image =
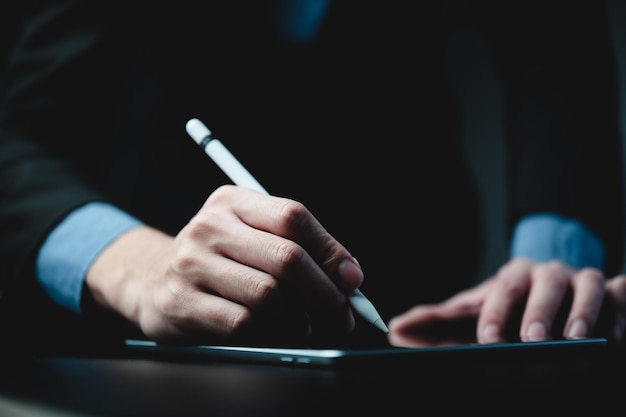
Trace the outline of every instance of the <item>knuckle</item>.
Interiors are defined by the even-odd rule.
[[[195,239],[205,239],[210,236],[218,230],[220,225],[223,224],[224,218],[220,211],[212,210],[205,210],[200,212],[199,212],[193,217],[188,226],[187,230],[190,236]]]
[[[525,258],[515,258],[501,266],[498,271],[498,275],[508,274],[512,272],[527,270],[532,266],[532,262]]]
[[[210,195],[207,201],[219,201],[230,198],[235,189],[235,186],[231,184],[225,184],[216,188]]]
[[[262,308],[268,306],[274,302],[278,295],[279,290],[277,281],[269,276],[267,276],[260,279],[249,280],[251,294],[257,308]]]
[[[167,286],[161,288],[155,292],[155,303],[161,314],[171,320],[182,321],[185,315],[186,308],[188,304],[189,294],[184,290],[182,285],[171,281]]]
[[[248,309],[239,309],[228,317],[223,317],[223,322],[227,324],[225,330],[226,334],[232,337],[237,337],[245,334],[250,328],[252,324],[253,318],[252,312]]]
[[[562,262],[557,260],[551,261],[539,264],[534,267],[532,273],[532,279],[557,284],[563,283],[563,281],[569,280],[569,275],[564,273],[565,268],[568,268]]]
[[[551,275],[554,275],[559,274],[566,268],[567,268],[565,264],[559,260],[551,260],[549,261],[541,264],[537,266],[537,269],[543,270],[547,273]]]
[[[619,275],[611,280],[611,284],[614,291],[619,294],[626,294],[626,275]]]
[[[580,270],[579,273],[580,276],[584,276],[586,280],[591,280],[598,284],[603,283],[605,280],[604,274],[599,270],[597,268],[589,267],[585,267]]]
[[[293,242],[285,240],[280,243],[276,248],[276,256],[280,266],[281,274],[285,274],[295,269],[299,265],[300,265],[307,254],[303,248]]]
[[[187,271],[192,270],[196,262],[195,257],[195,252],[190,246],[184,245],[177,249],[173,256],[171,260],[171,264],[172,268],[176,273],[178,275],[183,275]]]
[[[521,295],[526,292],[527,288],[526,280],[518,279],[518,276],[509,274],[501,274],[497,280],[497,284],[498,292],[500,292],[506,297],[517,297]]]
[[[281,223],[289,230],[296,229],[305,222],[309,213],[308,209],[301,203],[293,200],[286,199],[281,201],[277,209],[278,217]]]

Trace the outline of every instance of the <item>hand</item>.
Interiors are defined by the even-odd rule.
[[[610,336],[617,341],[622,342],[625,340],[626,334],[626,275],[622,274],[610,279],[606,281],[606,297],[612,308],[612,316],[613,318],[611,322],[612,326]]]
[[[124,234],[101,254],[88,272],[87,287],[97,305],[117,312],[138,326],[147,337],[161,342],[190,341],[205,342],[217,337],[233,340],[278,339],[285,336],[340,337],[351,332],[356,322],[345,295],[359,287],[364,279],[361,269],[348,251],[332,237],[303,205],[293,200],[270,196],[240,187],[223,186],[211,194],[203,206],[175,238],[149,227],[141,227]]]
[[[392,319],[388,325],[390,332],[389,337],[391,344],[403,346],[420,346],[430,337],[432,329],[457,328],[447,336],[448,343],[475,338],[478,343],[493,343],[510,341],[514,331],[522,341],[546,341],[555,335],[570,338],[590,337],[598,319],[605,294],[605,278],[601,271],[593,268],[574,269],[558,261],[540,263],[518,258],[508,262],[496,274],[473,288],[463,291],[440,303],[428,305],[419,305]],[[623,311],[626,311],[626,295],[621,294]],[[626,287],[624,283],[616,281],[612,288]],[[559,314],[564,312],[566,316],[563,325],[559,320]],[[473,334],[467,332],[468,323],[472,323]],[[463,330],[458,329],[462,324]]]

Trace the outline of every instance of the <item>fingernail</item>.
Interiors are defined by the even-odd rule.
[[[529,325],[526,333],[527,341],[542,341],[546,339],[547,333],[546,328],[544,324],[540,322],[534,322]]]
[[[581,319],[575,319],[571,324],[567,336],[568,338],[575,339],[583,338],[587,337],[587,332],[588,328],[585,321]]]
[[[351,260],[344,260],[338,265],[339,272],[344,282],[348,288],[352,289],[360,287],[363,283],[364,275],[358,263]]]
[[[495,343],[499,342],[499,327],[495,324],[490,324],[485,326],[482,331],[480,337],[480,343]]]

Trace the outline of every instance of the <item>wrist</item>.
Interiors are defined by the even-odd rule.
[[[86,300],[92,299],[92,309],[116,312],[139,327],[141,304],[145,296],[149,296],[150,284],[164,269],[165,255],[174,238],[151,227],[141,226],[124,233],[108,246],[101,253],[94,261],[87,273],[85,284]]]

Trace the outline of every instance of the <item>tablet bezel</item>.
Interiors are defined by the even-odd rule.
[[[204,358],[287,365],[319,367],[373,366],[380,365],[391,366],[395,364],[405,364],[412,361],[425,361],[442,357],[448,360],[487,359],[494,360],[514,356],[519,359],[555,357],[553,358],[563,358],[572,353],[578,354],[604,348],[609,344],[605,338],[589,338],[585,339],[570,339],[535,342],[518,342],[487,344],[475,344],[417,347],[391,347],[358,349],[354,348],[345,349],[337,348],[297,348],[209,345],[166,345],[147,340],[126,339],[124,345],[131,352],[173,358],[197,360]]]

